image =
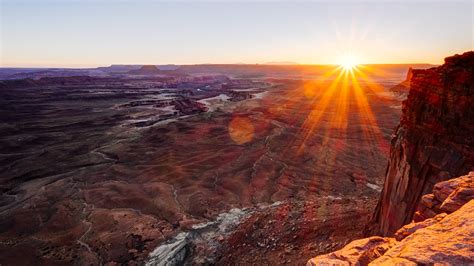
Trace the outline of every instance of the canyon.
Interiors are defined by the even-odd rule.
[[[360,227],[353,229],[353,237],[358,237],[376,204],[388,151],[390,136],[399,119],[401,100],[386,93],[399,81],[389,81],[382,77],[372,77],[356,82],[335,67],[309,68],[299,72],[288,67],[202,66],[203,73],[197,74],[183,68],[179,77],[174,70],[136,72],[112,70],[105,76],[67,76],[66,69],[61,77],[45,77],[43,71],[36,77],[28,71],[28,79],[6,79],[0,82],[1,138],[0,256],[2,265],[19,264],[68,264],[145,263],[153,260],[150,254],[168,257],[172,255],[158,252],[175,243],[186,250],[185,261],[201,260],[206,250],[213,250],[205,260],[226,262],[221,255],[226,249],[239,251],[224,241],[228,236],[236,243],[259,239],[278,226],[286,231],[271,242],[251,241],[248,249],[258,242],[253,252],[265,251],[271,247],[275,253],[289,252],[288,258],[303,263],[311,256],[332,250],[325,243],[333,234],[343,245],[346,237],[336,233],[334,225],[345,224],[345,217],[358,218]],[[257,215],[271,217],[281,212],[283,225],[275,222],[273,227],[256,228],[253,238],[244,239],[235,226]],[[308,223],[321,226],[321,247],[312,245],[311,236],[292,239],[294,231],[309,232]],[[387,71],[394,77],[404,78],[403,67],[388,66]],[[211,244],[190,241],[204,233]],[[259,77],[241,77],[249,73],[259,73]],[[222,223],[228,225],[224,231],[215,229]],[[332,70],[325,77],[318,74],[328,69]],[[299,212],[306,209],[308,215],[301,216]],[[261,256],[262,263],[271,256]],[[321,217],[312,217],[312,213],[318,213]]]
[[[168,265],[185,264],[305,264],[310,258],[340,249],[354,240],[371,235],[382,235],[373,241],[392,245],[396,240],[383,240],[413,219],[420,223],[429,219],[447,223],[453,219],[447,218],[466,208],[451,203],[451,213],[441,220],[435,207],[444,203],[433,195],[424,197],[433,205],[418,205],[422,195],[430,193],[436,183],[469,173],[472,167],[472,54],[448,59],[443,67],[419,70],[427,65],[389,65],[359,67],[366,74],[356,77],[334,66],[258,66],[248,65],[144,66],[117,66],[80,70],[57,69],[19,72],[13,70],[0,73],[0,142],[2,146],[0,157],[0,261],[1,265],[128,264]]]

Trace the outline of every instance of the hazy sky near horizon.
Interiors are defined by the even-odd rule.
[[[305,64],[336,64],[347,54],[353,54],[360,63],[441,63],[444,57],[473,49],[474,44],[474,1],[335,1],[331,2],[315,1],[179,1],[57,0],[1,0],[1,55],[0,62],[2,67],[84,67],[115,64],[170,64],[227,63],[260,63],[290,61]]]

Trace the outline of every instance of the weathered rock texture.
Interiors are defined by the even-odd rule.
[[[393,265],[397,263],[404,262],[408,264],[428,264],[439,263],[447,265],[471,265],[474,261],[473,257],[474,253],[474,201],[471,200],[459,210],[447,216],[439,222],[427,227],[418,230],[387,251],[384,255],[372,262],[375,265],[384,263],[388,265]]]
[[[387,169],[382,195],[373,218],[375,226],[369,230],[369,234],[393,235],[397,229],[411,221],[422,195],[429,193],[437,182],[449,179],[469,172],[474,165],[474,52],[467,52],[462,55],[456,55],[445,59],[445,64],[439,67],[423,70],[411,70],[410,91],[407,99],[403,104],[403,112],[400,123],[392,140],[389,163]],[[444,207],[449,208],[450,202]],[[460,191],[460,196],[465,192]]]
[[[324,255],[319,256],[310,260],[307,264],[308,266],[319,265],[352,265],[361,264],[365,265],[384,254],[397,242],[392,238],[374,236],[372,237],[356,240],[350,243],[340,250]]]
[[[471,265],[474,261],[474,200],[471,200],[474,196],[474,171],[467,175],[436,184],[433,193],[437,199],[445,198],[442,202],[430,206],[442,206],[450,202],[461,191],[465,191],[466,197],[457,197],[451,209],[436,215],[420,222],[413,222],[399,229],[395,234],[395,238],[374,236],[353,241],[338,251],[316,257],[308,261],[308,265],[377,265],[382,264],[391,265],[398,264],[409,265],[438,263],[452,265]]]
[[[438,183],[434,186],[432,194],[427,194],[422,197],[415,213],[414,218],[415,221],[422,221],[426,219],[434,217],[441,213],[451,213],[457,210],[467,202],[474,198],[474,172],[470,172],[468,175]]]

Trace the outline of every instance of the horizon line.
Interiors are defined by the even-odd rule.
[[[340,66],[341,64],[328,63],[326,64],[318,64],[292,63],[282,63],[280,64],[276,62],[274,63],[271,62],[267,63],[201,63],[179,64],[168,63],[166,64],[149,64],[151,63],[139,64],[134,63],[132,64],[120,64],[122,63],[114,64],[103,65],[87,66],[80,66],[76,67],[72,66],[0,66],[0,69],[91,69],[103,67],[120,66],[143,66],[147,65],[162,66],[193,66],[216,65],[230,65],[263,66]],[[373,65],[428,65],[437,66],[442,64],[427,63],[423,63],[417,62],[419,63],[363,63],[357,64],[358,66]]]

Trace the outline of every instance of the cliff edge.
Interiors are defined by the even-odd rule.
[[[421,196],[430,192],[435,183],[465,174],[473,169],[474,163],[474,52],[470,51],[460,55],[456,55],[445,59],[445,64],[439,67],[422,70],[412,70],[411,74],[409,95],[403,103],[402,116],[391,143],[391,150],[382,194],[373,218],[373,227],[368,230],[370,234],[392,235],[397,229],[411,221]]]

